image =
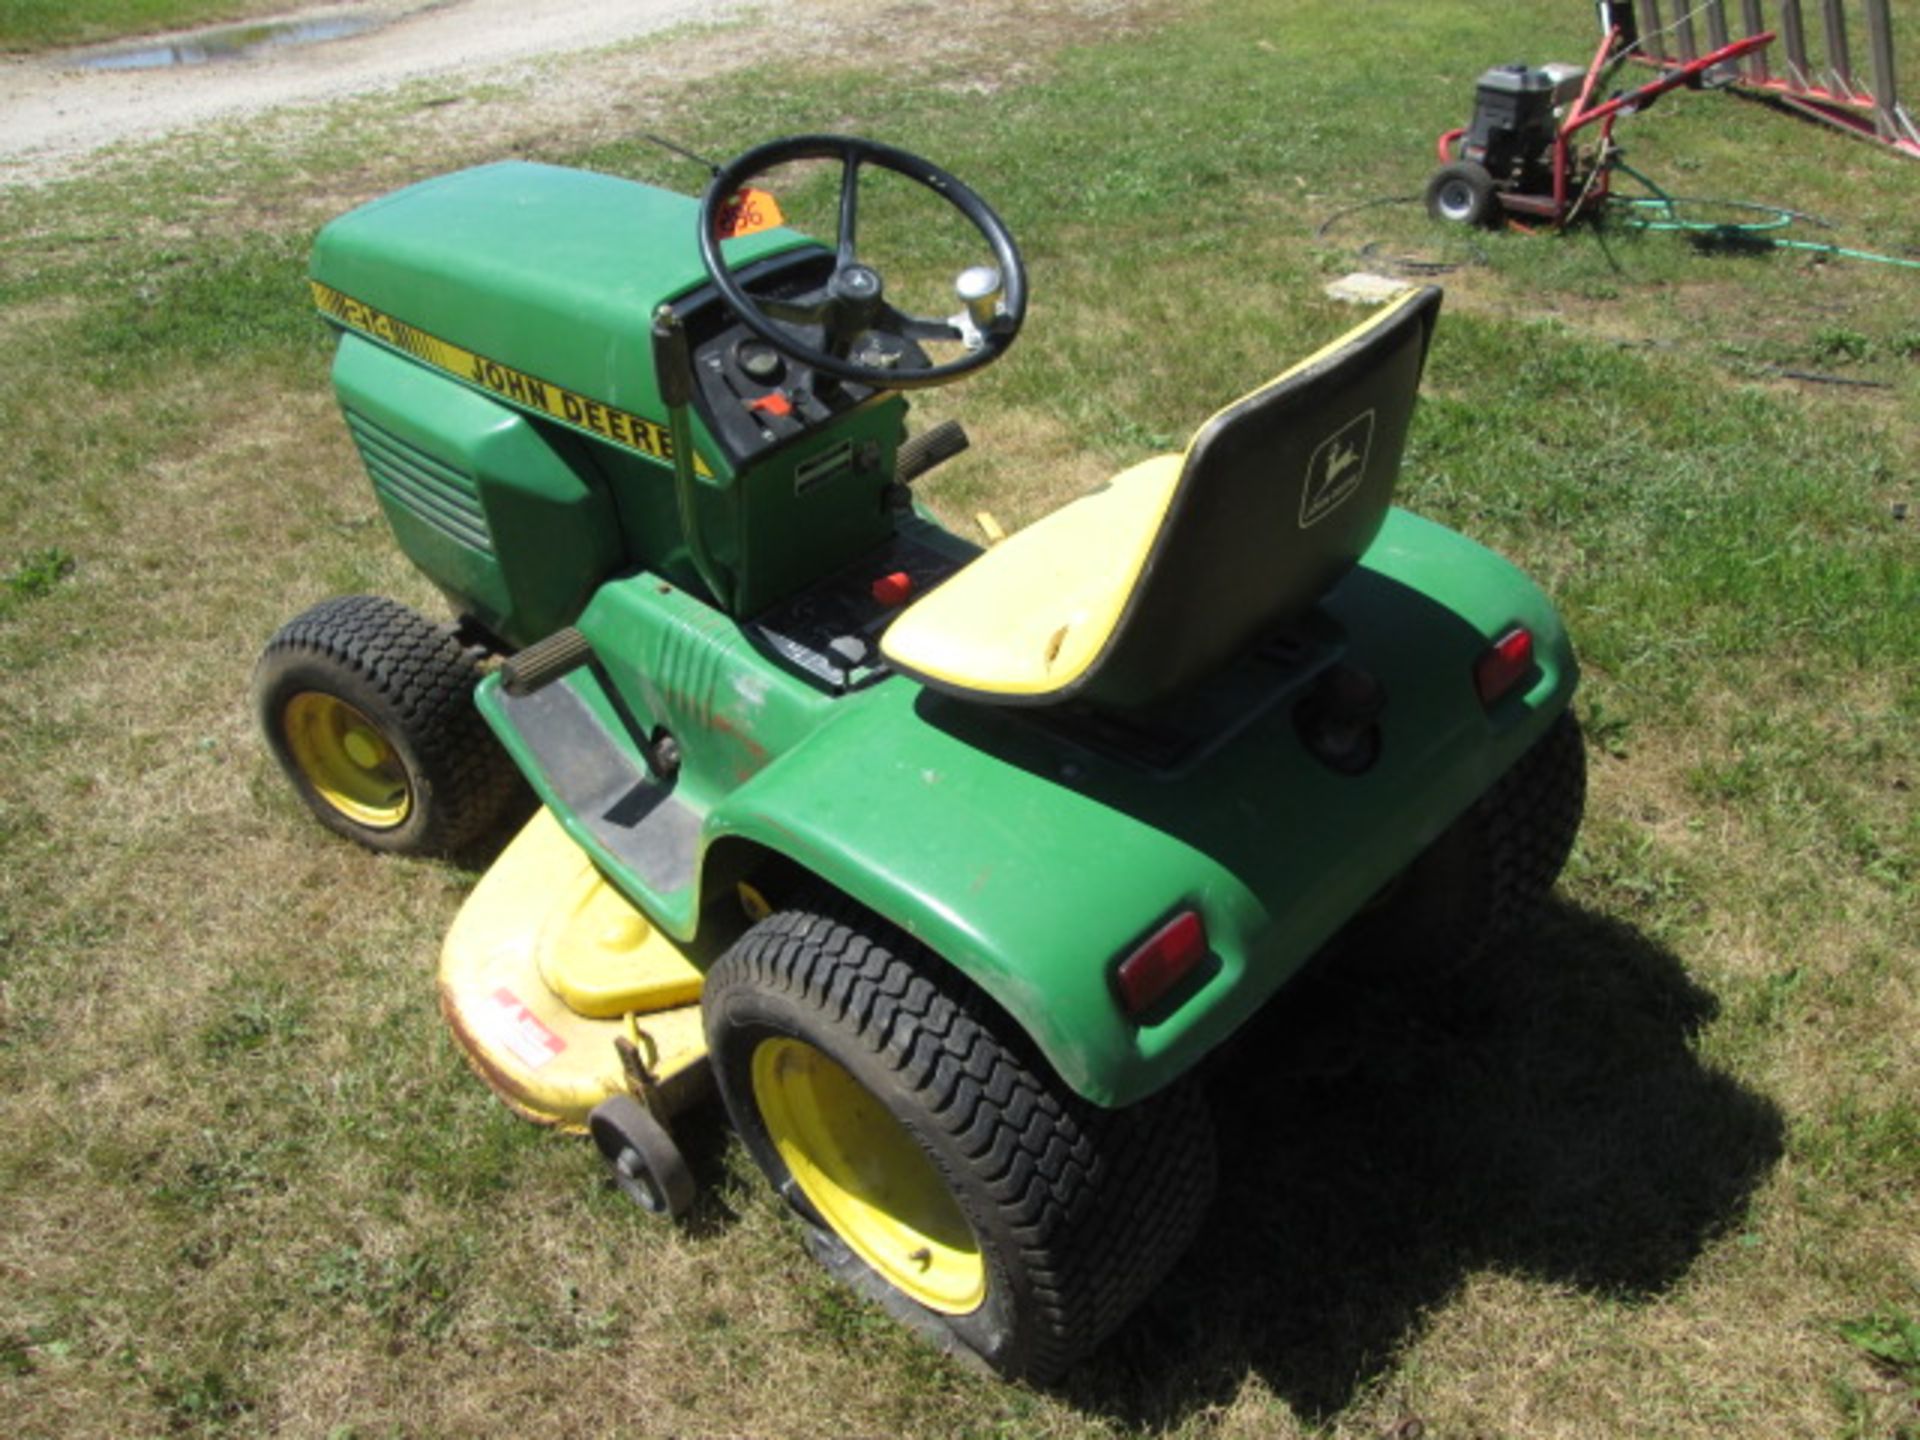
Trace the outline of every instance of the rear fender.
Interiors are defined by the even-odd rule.
[[[1567,638],[1547,599],[1510,564],[1451,531],[1396,511],[1361,566],[1326,599],[1325,611],[1345,636],[1343,658],[1377,673],[1390,694],[1379,759],[1364,775],[1341,774],[1314,759],[1293,731],[1294,699],[1284,696],[1216,749],[1179,771],[1151,771],[1076,746],[1023,715],[942,697],[897,679],[879,685],[717,804],[707,819],[708,846],[732,862],[742,841],[785,857],[916,937],[981,988],[1027,1032],[1067,1085],[1099,1105],[1131,1104],[1171,1082],[1224,1041],[1541,736],[1571,698],[1576,672]],[[1136,1020],[1123,1012],[1113,987],[1114,966],[1171,916],[1191,907],[1203,918],[1211,952],[1174,1004]],[[1525,687],[1488,710],[1474,694],[1473,660],[1516,621],[1533,629],[1538,665]]]

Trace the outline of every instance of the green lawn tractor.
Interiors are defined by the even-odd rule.
[[[1499,942],[1553,884],[1579,823],[1584,781],[1570,645],[1549,601],[1505,560],[1390,503],[1441,296],[1410,290],[1338,340],[1207,418],[1187,443],[986,548],[934,524],[910,485],[966,442],[951,422],[909,435],[907,395],[992,364],[1020,334],[1029,280],[1008,227],[965,183],[921,158],[869,140],[804,135],[760,146],[719,169],[699,202],[651,185],[537,164],[495,164],[419,183],[341,216],[316,241],[311,291],[339,338],[333,383],[382,509],[402,549],[450,601],[449,625],[370,596],[325,601],[283,627],[258,663],[255,700],[269,745],[320,820],[365,845],[401,853],[467,852],[534,793],[539,808],[480,880],[443,947],[441,1007],[473,1067],[522,1115],[593,1135],[622,1188],[653,1212],[680,1214],[694,1194],[670,1127],[707,1083],[827,1268],[936,1341],[1005,1375],[1049,1380],[1107,1336],[1177,1260],[1203,1220],[1216,1162],[1198,1071],[1306,965],[1385,956],[1435,976]],[[902,309],[858,224],[921,207],[956,248],[955,298]],[[822,197],[824,244],[783,221],[787,182]]]

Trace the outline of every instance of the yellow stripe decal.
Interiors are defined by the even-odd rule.
[[[487,390],[516,405],[542,413],[573,428],[597,436],[662,463],[673,464],[672,435],[663,424],[595,400],[470,351],[421,330],[315,280],[309,280],[316,307],[335,321],[453,376]],[[703,458],[695,452],[694,471],[704,478],[713,474]]]

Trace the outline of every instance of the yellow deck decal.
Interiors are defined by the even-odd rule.
[[[315,280],[309,280],[316,307],[341,324],[522,407],[536,410],[573,428],[592,434],[665,464],[673,464],[672,438],[666,425],[592,399],[443,340]],[[694,453],[695,473],[710,479],[712,471],[698,452]]]

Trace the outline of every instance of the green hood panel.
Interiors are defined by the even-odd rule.
[[[427,180],[368,203],[326,225],[315,241],[310,276],[336,292],[444,342],[594,400],[655,420],[663,419],[653,369],[650,330],[654,308],[707,283],[696,242],[698,202],[684,195],[607,175],[523,162],[504,162]],[[726,255],[736,265],[812,243],[791,230],[775,229],[727,242]]]

